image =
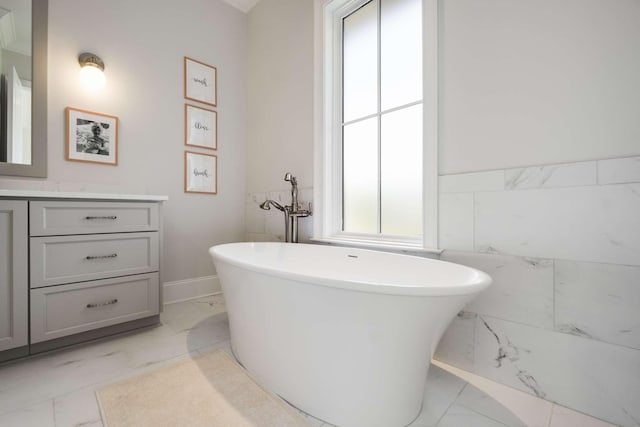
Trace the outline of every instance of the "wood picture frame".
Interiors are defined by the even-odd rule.
[[[185,99],[202,103],[215,107],[217,106],[217,68],[200,61],[184,56],[184,95]]]
[[[184,114],[184,129],[185,145],[198,147],[213,150],[217,150],[218,134],[218,116],[216,111],[203,108],[185,103]]]
[[[66,160],[71,161],[94,163],[114,166],[118,166],[118,117],[111,115],[70,107],[66,107]]]
[[[184,151],[184,192],[187,193],[213,194],[217,194],[217,155],[201,153],[189,151]]]

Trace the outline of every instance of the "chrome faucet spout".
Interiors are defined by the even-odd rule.
[[[260,205],[260,208],[264,210],[270,210],[272,206],[281,211],[285,211],[285,207],[284,207],[278,203],[272,200],[268,199]]]

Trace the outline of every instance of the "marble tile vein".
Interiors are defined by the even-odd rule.
[[[511,191],[475,193],[474,228],[476,249],[485,252],[496,250],[507,254],[539,258],[560,259],[628,265],[640,265],[640,198],[630,196],[629,184],[618,185],[539,189],[524,191]]]
[[[640,313],[637,308],[640,297],[640,267],[568,261],[556,261],[555,310],[555,327],[557,331],[599,340],[640,350]]]
[[[567,333],[572,335],[581,337],[586,338],[593,339],[594,337],[590,335],[590,334],[574,324],[560,324],[555,328],[560,332]]]
[[[578,163],[563,164],[544,166],[510,169],[505,170],[505,188],[508,190],[514,190],[538,188],[564,187],[573,186],[595,185],[597,184],[596,162],[580,162]]]
[[[534,393],[537,397],[545,398],[546,394],[541,388],[534,376],[529,373],[525,370],[520,368],[515,362],[520,361],[520,353],[522,352],[530,354],[530,350],[519,347],[512,344],[508,337],[505,336],[503,340],[500,337],[491,327],[483,317],[479,316],[480,319],[485,327],[495,339],[498,346],[497,353],[495,358],[496,368],[501,368],[503,365],[503,359],[507,359],[511,362],[512,366],[516,368],[516,377],[523,385]]]
[[[637,426],[640,426],[640,420],[637,418],[626,409],[628,408],[622,407],[622,411],[626,414],[628,418],[634,422]]]
[[[493,284],[468,304],[465,310],[511,321],[552,330],[554,325],[553,314],[553,261],[548,259],[521,257],[483,253],[444,251],[441,255],[442,260],[449,261],[479,269],[492,276]]]
[[[478,374],[534,395],[536,386],[544,394],[544,398],[625,427],[639,427],[633,419],[640,419],[640,410],[637,405],[637,399],[640,394],[640,378],[629,373],[640,372],[640,351],[585,338],[523,325],[486,316],[478,317],[474,363],[474,371]],[[520,359],[513,362],[507,357],[502,358],[501,366],[497,367],[496,355],[500,353],[500,346],[506,347],[502,351],[508,353],[507,337],[514,347],[525,347],[531,353],[519,352]],[[484,326],[483,321],[487,323],[493,332]],[[499,345],[495,335],[501,340]]]

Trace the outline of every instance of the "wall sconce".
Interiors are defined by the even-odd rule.
[[[80,76],[82,82],[88,87],[98,89],[103,88],[106,82],[106,78],[103,72],[104,68],[104,63],[98,56],[92,53],[85,52],[85,53],[80,54],[78,59],[81,67]]]

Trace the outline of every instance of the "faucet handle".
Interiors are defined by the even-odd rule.
[[[311,216],[312,214],[312,204],[310,201],[308,204],[308,209],[300,209],[296,211],[301,215],[298,215],[304,217],[308,216]]]

